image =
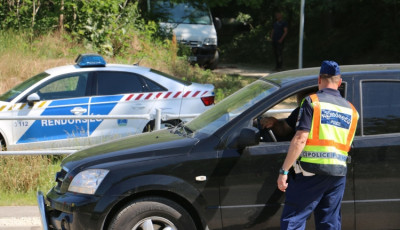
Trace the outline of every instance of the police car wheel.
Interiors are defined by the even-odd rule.
[[[178,120],[167,120],[169,121],[162,122],[161,127],[162,128],[168,127],[167,128],[173,127],[177,125],[182,121]],[[150,132],[154,130],[155,125],[155,121],[153,120],[149,122],[148,122],[145,127],[144,126],[143,132]]]
[[[195,225],[190,215],[183,207],[172,201],[161,197],[148,197],[131,202],[121,209],[112,220],[108,230],[127,229],[137,230],[152,229],[162,229],[175,230],[196,229]]]
[[[0,151],[6,151],[7,149],[5,142],[6,141],[2,138],[0,138]]]

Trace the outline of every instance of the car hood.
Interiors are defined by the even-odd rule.
[[[153,159],[168,157],[178,155],[187,154],[199,140],[198,139],[176,134],[169,130],[162,130],[149,133],[140,134],[110,142],[84,149],[73,154],[72,154],[63,160],[62,167],[63,167],[69,170],[76,170],[80,171],[83,169],[105,163],[110,163],[129,159],[130,160],[134,159],[138,161],[155,160]]]
[[[2,106],[6,106],[10,104],[9,102],[1,101],[0,102],[0,111],[3,111],[4,107]]]

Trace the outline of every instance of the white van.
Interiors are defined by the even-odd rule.
[[[215,17],[215,25],[209,9],[205,4],[192,2],[182,2],[178,3],[167,0],[147,0],[147,7],[149,12],[159,20],[161,27],[172,30],[178,41],[182,44],[188,45],[192,51],[192,55],[188,58],[192,62],[211,69],[215,69],[218,65],[219,55],[217,47],[217,37],[216,28],[221,28],[221,23],[219,19]]]

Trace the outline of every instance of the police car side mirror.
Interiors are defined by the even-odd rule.
[[[36,93],[32,93],[34,94],[30,94],[27,98],[28,104],[29,106],[33,106],[35,102],[41,101],[40,100],[40,96]]]
[[[247,128],[242,129],[237,140],[237,146],[239,150],[241,150],[245,148],[245,147],[254,146],[259,144],[260,136],[260,130],[254,127],[249,127]]]

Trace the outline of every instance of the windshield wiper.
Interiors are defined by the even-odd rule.
[[[182,135],[187,136],[191,134],[193,134],[193,130],[192,130],[183,124],[185,123],[183,122],[179,123],[178,125],[173,128],[172,132],[176,134],[178,133]]]

